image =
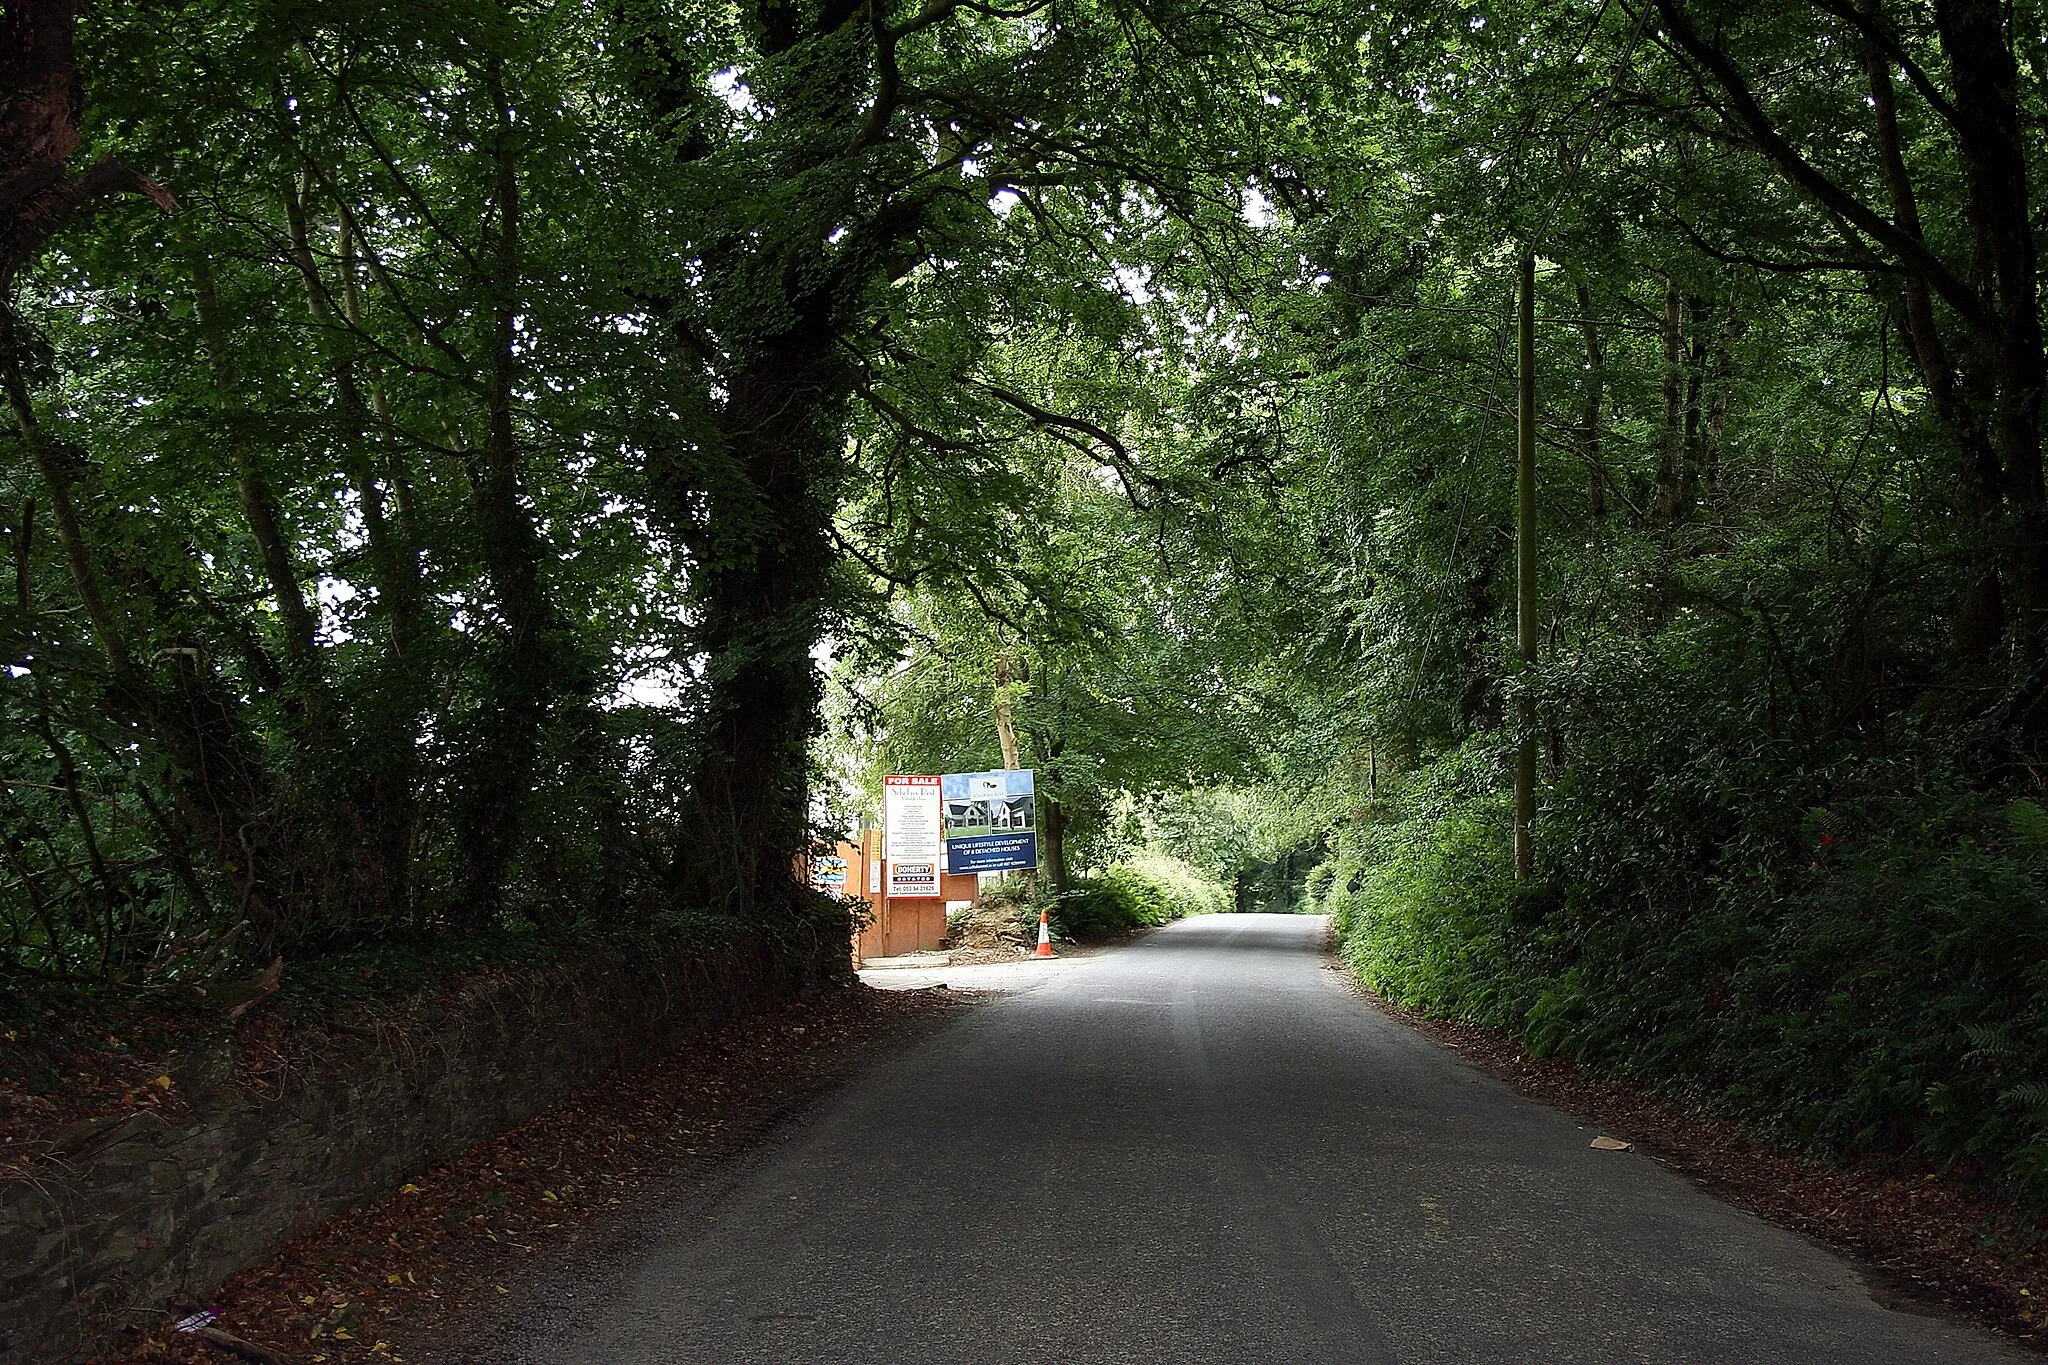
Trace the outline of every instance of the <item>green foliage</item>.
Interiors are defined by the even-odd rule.
[[[1503,834],[1509,809],[1497,792],[1471,791],[1469,767],[1452,759],[1417,775],[1393,817],[1348,831],[1337,854],[1312,881],[1322,888],[1315,912],[1332,915],[1346,961],[1368,985],[1393,1000],[1471,1022],[1518,1024],[1532,1002],[1511,970],[1511,870]]]
[[[1048,909],[1055,934],[1058,938],[1085,940],[1123,931],[1157,927],[1191,915],[1218,913],[1232,908],[1229,889],[1201,870],[1172,857],[1154,853],[1111,866],[1101,876],[1078,880],[1066,893],[1053,899]],[[1019,925],[1035,933],[1038,916],[1037,901],[1027,898],[1017,904]]]
[[[1104,0],[1041,7],[614,4],[283,5],[87,6],[82,145],[67,165],[0,159],[0,184],[54,184],[103,155],[158,175],[179,207],[127,193],[66,218],[11,207],[1,357],[12,423],[0,438],[0,974],[131,986],[218,978],[271,960],[478,952],[729,914],[808,942],[826,910],[792,878],[812,818],[874,814],[881,772],[1035,768],[1045,874],[1065,932],[1107,932],[1225,906],[1335,913],[1352,966],[1390,995],[1669,1083],[1840,1150],[1914,1146],[2048,1197],[2047,806],[2039,234],[2044,87],[2015,77],[2045,40],[2037,6],[1929,25],[1912,6],[1543,6],[1524,0],[1143,10]],[[1538,256],[1540,663],[1516,662],[1510,281],[1523,248]],[[1509,882],[1503,763],[1525,698],[1544,760],[1534,888]]]
[[[1168,854],[1140,852],[1110,868],[1106,881],[1128,883],[1140,899],[1164,913],[1166,920],[1229,911],[1232,907],[1229,887],[1205,871]]]
[[[2023,801],[2001,808],[1966,790],[1901,792],[1873,801],[1870,772],[1839,774],[1862,797],[1815,809],[1788,840],[1783,826],[1755,828],[1723,845],[1717,871],[1681,902],[1658,880],[1653,898],[1617,900],[1616,851],[1632,837],[1669,858],[1663,812],[1629,800],[1578,816],[1618,836],[1593,847],[1547,846],[1542,889],[1523,893],[1510,881],[1499,797],[1464,794],[1447,764],[1418,774],[1389,819],[1348,833],[1319,904],[1335,917],[1347,960],[1368,984],[1406,1005],[1515,1032],[1534,1053],[1560,1052],[1657,1079],[1796,1140],[1843,1152],[1911,1150],[1988,1175],[2048,1209],[2041,1154],[2048,1131],[2048,850],[2039,839],[2039,807]],[[1644,886],[1642,868],[1617,874]]]
[[[1156,186],[1181,200],[1150,232],[1184,248],[1198,221],[1230,238],[1232,168],[1188,157],[1191,130],[1240,146],[1238,120],[1216,96],[1251,73],[1218,35],[1187,34],[1171,63],[1138,60],[1158,34],[1144,17],[1096,4],[1024,11],[687,4],[257,4],[87,7],[76,47],[91,57],[73,161],[15,165],[72,146],[69,126],[0,150],[0,181],[53,184],[106,156],[151,173],[174,195],[104,197],[68,219],[9,199],[0,344],[11,421],[0,438],[0,516],[11,572],[0,607],[0,972],[132,984],[429,938],[651,922],[693,907],[799,924],[813,908],[792,875],[810,832],[821,637],[864,643],[908,627],[872,589],[939,571],[1010,601],[1131,564],[1138,536],[1098,513],[1093,561],[1053,554],[1006,577],[1004,542],[1058,444],[1031,396],[1094,386],[1080,410],[1113,427],[1144,372],[1134,311],[1098,254]],[[1036,725],[1085,817],[1101,756],[1059,749],[1123,700],[1064,677],[1071,632],[1052,631]],[[1062,482],[1078,522],[1104,490],[1073,471]],[[964,426],[983,438],[925,446],[923,436]],[[1010,458],[1025,434],[1041,437],[1038,464]]]

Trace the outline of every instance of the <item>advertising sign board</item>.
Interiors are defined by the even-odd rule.
[[[944,775],[940,782],[943,802],[943,834],[947,870],[956,873],[993,872],[1037,868],[1038,860],[1033,773],[1030,769]]]
[[[937,776],[891,775],[884,777],[884,801],[887,842],[887,876],[889,897],[937,897],[940,893],[940,873],[945,853],[941,816],[941,778]]]

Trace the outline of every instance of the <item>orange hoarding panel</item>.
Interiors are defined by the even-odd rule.
[[[887,904],[883,956],[893,956],[938,949],[942,944],[946,926],[944,901],[936,898],[891,898]]]

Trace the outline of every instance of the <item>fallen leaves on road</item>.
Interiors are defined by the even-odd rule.
[[[1589,1145],[1594,1150],[1617,1152],[1624,1152],[1632,1150],[1632,1143],[1603,1135],[1595,1137]]]
[[[1921,1162],[1872,1158],[1849,1166],[1772,1147],[1729,1122],[1703,1117],[1641,1083],[1603,1076],[1568,1058],[1529,1058],[1514,1039],[1483,1028],[1431,1019],[1358,988],[1388,1015],[1437,1040],[1530,1097],[1584,1119],[1631,1132],[1647,1155],[1692,1177],[1716,1196],[1831,1246],[1860,1263],[1875,1298],[1936,1304],[2003,1333],[2035,1352],[2048,1352],[2048,1242],[2007,1204]]]
[[[946,991],[882,992],[859,986],[825,992],[708,1034],[644,1070],[613,1077],[578,1099],[468,1150],[460,1159],[423,1173],[380,1202],[320,1226],[268,1263],[237,1276],[209,1298],[219,1330],[293,1362],[405,1361],[410,1344],[428,1339],[467,1305],[508,1291],[505,1282],[551,1246],[578,1240],[584,1228],[655,1179],[693,1163],[709,1165],[742,1151],[801,1100],[842,1077],[861,1056],[918,1021],[971,1008],[972,998]],[[98,1360],[98,1365],[221,1365],[222,1342],[178,1332],[169,1314],[160,1325]]]

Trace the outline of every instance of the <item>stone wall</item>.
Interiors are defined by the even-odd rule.
[[[175,1059],[172,1082],[192,1107],[189,1119],[170,1125],[149,1112],[74,1128],[32,1178],[0,1186],[0,1365],[80,1359],[126,1323],[151,1323],[172,1294],[203,1295],[314,1225],[393,1191],[410,1176],[574,1096],[615,1069],[664,1056],[710,1025],[734,1019],[845,971],[844,944],[827,944],[812,962],[750,943],[662,958],[597,957],[484,980],[438,998],[363,1018],[315,1048],[293,1047],[291,1066],[252,1082],[240,1051],[228,1042]]]

